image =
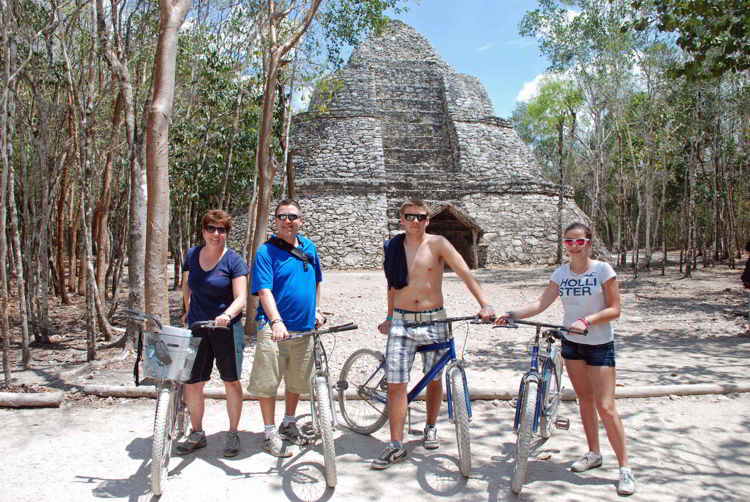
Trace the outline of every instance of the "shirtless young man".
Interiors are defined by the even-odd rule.
[[[388,335],[386,354],[386,367],[388,386],[388,411],[391,439],[380,456],[372,462],[372,469],[385,469],[407,457],[403,436],[407,407],[407,385],[417,346],[447,340],[451,335],[449,326],[443,323],[417,328],[404,328],[404,322],[446,319],[442,290],[443,271],[446,263],[459,276],[480,305],[479,317],[486,321],[494,318],[495,312],[464,260],[446,238],[425,233],[429,220],[429,209],[423,200],[414,199],[406,202],[400,207],[400,222],[406,231],[385,243],[385,270],[388,281],[388,316],[378,327],[380,333]],[[422,443],[427,450],[440,447],[435,425],[442,401],[443,392],[441,376],[439,373],[427,386],[427,421]],[[422,353],[425,373],[443,355],[440,351]]]

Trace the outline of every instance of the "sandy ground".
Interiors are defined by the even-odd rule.
[[[357,435],[340,425],[336,442],[340,485],[333,491],[323,489],[320,447],[304,449],[290,459],[278,461],[260,452],[263,431],[256,402],[246,402],[241,426],[242,454],[231,461],[220,457],[226,418],[221,401],[209,401],[206,422],[211,445],[192,458],[174,458],[165,500],[255,499],[266,500],[388,500],[408,494],[411,500],[514,500],[509,488],[515,438],[512,432],[512,409],[507,401],[475,402],[472,436],[473,476],[466,481],[458,474],[455,438],[445,415],[439,420],[444,446],[435,454],[418,447],[418,436],[411,436],[410,460],[384,473],[370,472],[368,463],[380,452],[385,428],[372,438]],[[0,501],[36,500],[149,499],[150,443],[154,401],[146,399],[81,398],[79,390],[85,384],[132,384],[132,362],[122,362],[86,375],[55,379],[54,374],[71,366],[53,358],[36,360],[30,371],[14,373],[19,382],[44,382],[67,391],[69,397],[60,409],[20,410],[0,409],[5,436],[0,445]],[[616,325],[618,386],[745,382],[750,354],[750,338],[738,336],[747,321],[731,313],[748,308],[748,296],[739,283],[740,271],[719,267],[696,271],[694,279],[684,280],[674,266],[662,277],[656,271],[634,280],[627,271],[620,275],[623,315]],[[639,486],[633,499],[668,501],[704,500],[743,501],[750,499],[750,394],[732,394],[724,396],[672,397],[617,401],[630,439],[631,456]],[[575,405],[567,402],[563,414],[572,420],[570,431],[557,431],[551,440],[538,448],[539,458],[530,464],[529,482],[519,499],[534,500],[552,495],[558,500],[581,500],[591,497],[615,501],[616,462],[602,432],[605,468],[578,475],[568,471],[569,464],[586,449]],[[355,321],[361,329],[325,339],[332,375],[337,375],[346,357],[359,347],[383,348],[384,339],[375,329],[385,314],[385,281],[381,271],[325,272],[322,307],[336,323]],[[488,326],[454,327],[459,355],[465,358],[470,387],[515,387],[529,360],[524,347],[533,331],[492,329]],[[485,269],[476,273],[498,311],[515,308],[541,294],[553,269],[544,267],[531,269]],[[444,286],[445,303],[450,315],[474,314],[478,306],[455,275],[447,273]],[[538,319],[556,323],[562,318],[559,304],[554,305]],[[249,342],[243,372],[245,384],[252,363],[254,346]],[[415,427],[422,425],[421,404],[415,405]],[[75,338],[75,332],[61,332],[62,337]],[[298,412],[310,412],[304,402]]]
[[[443,441],[440,450],[428,451],[419,446],[419,435],[408,436],[409,459],[385,472],[371,471],[368,463],[380,453],[386,430],[382,429],[373,437],[357,435],[340,425],[336,440],[339,481],[335,490],[325,489],[320,446],[294,448],[295,456],[281,461],[261,452],[262,432],[257,404],[245,405],[241,436],[243,452],[232,460],[221,457],[225,419],[222,402],[209,400],[206,423],[209,446],[188,457],[172,458],[164,501],[248,500],[277,501],[339,500],[344,501],[440,500],[485,501],[526,500],[580,501],[585,500],[615,501],[621,498],[616,494],[617,462],[603,437],[604,467],[580,474],[569,471],[570,463],[586,449],[573,403],[566,405],[561,413],[572,420],[569,431],[556,431],[550,440],[538,446],[529,464],[526,484],[519,497],[510,491],[515,439],[512,429],[512,409],[507,402],[474,402],[474,418],[471,425],[473,472],[468,480],[458,473],[455,435],[444,416],[438,423]],[[0,445],[0,501],[149,500],[152,401],[143,399],[99,404],[98,408],[76,404],[53,410],[0,410],[5,436]],[[621,400],[617,403],[626,425],[638,491],[630,500],[669,502],[701,501],[740,502],[750,500],[750,394],[718,396]],[[413,414],[415,425],[421,427],[423,413],[419,405]]]

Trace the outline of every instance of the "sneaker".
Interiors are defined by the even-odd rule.
[[[178,444],[176,448],[177,453],[181,455],[189,454],[195,450],[205,447],[207,444],[206,436],[204,431],[193,431],[186,439],[183,443]]]
[[[292,444],[297,445],[303,445],[307,444],[307,440],[300,432],[295,422],[291,422],[286,425],[279,425],[278,432],[282,439],[287,441]]]
[[[620,471],[618,484],[617,489],[617,493],[621,495],[631,495],[635,493],[636,489],[635,481],[634,477],[630,471]]]
[[[374,469],[381,470],[389,468],[394,464],[405,460],[407,456],[406,448],[398,448],[388,444],[381,455],[372,462],[371,467]]]
[[[237,431],[227,431],[225,437],[225,446],[223,454],[224,457],[233,457],[239,454],[240,448],[240,439]]]
[[[282,438],[278,434],[274,434],[273,436],[264,440],[263,445],[263,450],[275,457],[286,458],[293,456],[291,452],[286,450]]]
[[[440,445],[440,441],[437,436],[437,428],[433,426],[434,427],[425,427],[423,434],[423,445],[425,449],[431,450],[438,449]]]
[[[592,452],[587,452],[581,459],[575,462],[571,466],[571,471],[576,472],[581,472],[598,467],[602,466],[602,455],[598,453]]]

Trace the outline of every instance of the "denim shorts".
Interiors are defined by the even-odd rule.
[[[582,344],[563,339],[562,342],[562,357],[567,360],[583,360],[590,366],[602,366],[615,367],[615,350],[614,341],[598,345],[592,345]]]

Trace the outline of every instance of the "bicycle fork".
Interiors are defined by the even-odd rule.
[[[456,368],[460,372],[463,390],[467,407],[469,421],[471,421],[472,415],[472,407],[468,387],[468,383],[464,369],[460,362],[454,359],[446,365],[445,372],[445,377],[446,397],[448,405],[448,415],[451,423],[455,423],[452,396],[451,374],[453,369]]]

